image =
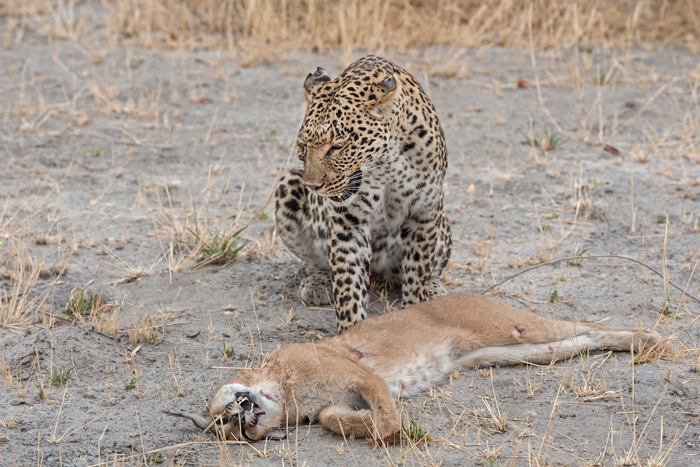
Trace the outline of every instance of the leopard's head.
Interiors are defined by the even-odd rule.
[[[306,114],[297,138],[298,155],[304,166],[303,182],[308,188],[335,201],[343,201],[351,197],[359,188],[362,181],[363,171],[375,168],[382,164],[382,158],[398,144],[391,139],[399,118],[402,83],[396,67],[384,60],[377,59],[380,66],[368,62],[354,64],[333,81],[324,69],[318,68],[307,76],[303,88],[307,103]]]
[[[241,371],[234,379],[219,389],[207,408],[201,412],[184,413],[181,415],[193,421],[195,425],[201,429],[219,434],[222,438],[243,441],[255,441],[262,438],[281,439],[279,427],[283,420],[284,413],[284,397],[281,385],[269,378],[265,370],[255,369]]]

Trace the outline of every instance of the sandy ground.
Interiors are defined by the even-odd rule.
[[[163,465],[647,465],[699,465],[700,443],[697,320],[700,306],[637,263],[612,258],[556,263],[519,276],[495,290],[502,300],[546,316],[621,325],[653,325],[673,340],[668,351],[632,366],[630,354],[599,353],[548,367],[527,366],[463,372],[425,394],[398,402],[433,438],[424,451],[409,442],[384,450],[342,438],[315,426],[290,429],[287,440],[225,446],[186,422],[161,412],[199,409],[238,368],[257,364],[264,354],[287,342],[303,342],[334,334],[335,320],[331,307],[305,307],[295,295],[295,285],[306,271],[276,240],[271,192],[281,172],[300,165],[293,151],[295,134],[303,114],[302,78],[318,65],[339,74],[338,56],[291,54],[249,69],[225,51],[156,51],[94,41],[79,43],[26,37],[23,46],[0,51],[0,197],[3,213],[0,235],[0,292],[6,304],[13,292],[12,271],[22,261],[44,269],[35,287],[25,295],[46,300],[25,322],[0,328],[0,368],[6,379],[0,398],[0,465],[146,465],[164,455]],[[445,131],[450,155],[444,198],[455,241],[447,288],[451,291],[479,291],[533,264],[577,254],[630,256],[656,269],[688,293],[700,297],[700,234],[700,183],[698,57],[681,49],[608,51],[583,46],[577,51],[536,52],[536,69],[528,51],[492,48],[477,50],[434,49],[384,55],[413,72],[432,97]],[[231,232],[246,224],[244,250],[231,264],[192,269],[185,257],[194,239],[186,230]],[[97,328],[65,319],[60,311],[79,285],[114,305]],[[526,142],[531,120],[534,133],[553,130],[564,144],[546,153]],[[373,300],[373,314],[390,309],[398,294],[378,291]],[[65,385],[52,385],[46,372],[74,369]],[[236,347],[231,358],[222,358],[222,345]],[[116,330],[104,323],[112,317]]]

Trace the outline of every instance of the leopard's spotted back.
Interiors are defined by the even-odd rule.
[[[434,107],[415,79],[407,72],[385,59],[369,56],[354,63],[333,81],[320,69],[308,77],[305,86],[308,107],[298,137],[299,158],[304,162],[304,171],[292,171],[283,178],[277,190],[277,222],[282,239],[293,252],[320,270],[302,283],[301,294],[304,300],[319,303],[327,296],[333,300],[340,331],[366,317],[370,273],[401,283],[403,306],[421,302],[442,292],[438,279],[450,256],[451,234],[443,209],[442,184],[447,166],[447,155],[444,135]]]

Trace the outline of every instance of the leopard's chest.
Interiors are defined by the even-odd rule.
[[[402,225],[409,213],[409,208],[404,202],[404,200],[397,191],[394,184],[390,182],[383,185],[379,183],[371,186],[368,190],[368,195],[360,207],[362,214],[369,224],[372,238],[379,239],[388,236],[392,236],[399,233]]]
[[[402,255],[402,246],[401,232],[407,219],[418,204],[411,196],[420,191],[420,175],[412,172],[407,163],[393,160],[392,163],[384,163],[378,170],[368,169],[363,172],[363,182],[348,210],[355,218],[361,219],[368,225],[372,248],[372,257],[371,270],[387,278],[396,277],[400,274],[400,267]]]
[[[369,168],[363,172],[363,182],[355,200],[352,204],[352,208],[369,224],[373,239],[394,235],[399,233],[406,218],[418,207],[415,201],[415,196],[425,184],[421,175],[406,162],[394,158],[388,162],[384,162],[378,169]]]

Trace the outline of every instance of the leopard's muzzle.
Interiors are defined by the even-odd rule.
[[[329,197],[332,201],[339,202],[345,201],[358,192],[359,189],[362,182],[362,172],[360,168],[350,175],[348,183],[346,187],[340,195],[334,196]]]

